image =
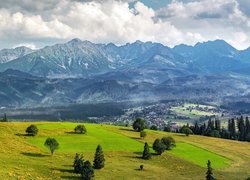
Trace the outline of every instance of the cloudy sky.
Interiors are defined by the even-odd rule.
[[[40,1],[34,0],[0,0],[0,49],[5,48],[10,48],[22,45],[28,46],[32,48],[39,48],[48,45],[65,42],[73,38],[78,38],[98,43],[105,43],[112,42],[118,44],[123,44],[127,42],[132,42],[136,40],[160,42],[171,47],[181,43],[193,45],[198,42],[217,39],[223,39],[238,49],[244,49],[250,46],[250,0],[143,0],[139,1],[131,0],[44,0]]]

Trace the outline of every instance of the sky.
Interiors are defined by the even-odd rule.
[[[34,49],[41,48],[45,46],[68,41],[74,38],[78,38],[91,41],[95,43],[107,43],[112,42],[119,45],[138,40],[158,42],[171,47],[180,44],[194,45],[198,42],[202,42],[210,40],[223,39],[238,49],[247,49],[250,45],[250,0],[142,0],[138,1],[134,0],[44,0],[40,1],[34,0],[0,0],[0,49],[17,47],[23,45]]]

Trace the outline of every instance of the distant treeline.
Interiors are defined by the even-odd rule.
[[[221,138],[228,139],[243,141],[247,141],[250,142],[250,122],[248,117],[245,117],[245,119],[242,115],[241,117],[229,119],[228,122],[228,126],[227,128],[221,127],[221,123],[220,120],[213,120],[209,119],[207,124],[205,123],[201,125],[197,124],[199,123],[197,122],[192,126],[190,126],[190,128],[193,132],[194,134]]]
[[[123,110],[124,106],[123,104],[115,103],[103,103],[101,104],[84,104],[74,105],[62,107],[46,107],[30,109],[18,109],[13,111],[17,113],[15,115],[12,110],[5,110],[5,111],[10,119],[15,119],[36,120],[41,120],[52,121],[65,120],[69,121],[73,120],[77,120],[92,121],[89,117],[97,117],[95,118],[106,117],[119,116],[124,114]]]

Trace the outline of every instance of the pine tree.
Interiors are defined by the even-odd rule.
[[[245,140],[245,136],[246,130],[245,124],[243,116],[241,116],[239,120],[238,118],[237,124],[238,124],[239,135],[239,139],[240,141],[244,141]]]
[[[221,130],[221,126],[220,121],[221,120],[217,119],[215,121],[215,130],[219,131],[220,133]]]
[[[245,123],[246,125],[245,132],[246,130],[245,135],[245,140],[249,142],[250,142],[250,123],[248,118],[247,116],[245,121],[247,121]]]
[[[102,149],[100,145],[98,145],[96,149],[96,151],[94,161],[94,168],[96,169],[100,169],[104,167],[105,160],[104,155]]]
[[[246,134],[250,133],[250,122],[248,117],[247,115],[245,122],[246,120]]]
[[[230,119],[232,120],[228,120],[228,130],[230,134],[230,139],[236,139],[236,135],[235,122],[234,118]]]
[[[74,160],[73,166],[74,168],[74,172],[77,173],[81,173],[84,165],[84,161],[83,156],[84,155],[76,153]]]
[[[206,179],[207,180],[215,180],[215,178],[213,177],[213,173],[212,170],[214,169],[212,169],[210,160],[208,160],[207,165]]]
[[[144,149],[142,157],[143,159],[147,160],[151,158],[151,152],[150,154],[148,143],[146,142],[144,146]]]
[[[5,112],[3,119],[2,118],[2,122],[8,122],[7,116]]]
[[[197,121],[196,120],[195,125],[193,130],[194,134],[200,134],[200,129]]]
[[[86,163],[85,161],[81,172],[81,176],[83,180],[92,180],[94,176],[94,171],[90,162],[88,161],[86,161]]]

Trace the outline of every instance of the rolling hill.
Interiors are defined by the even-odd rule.
[[[144,139],[139,139],[139,132],[135,132],[130,128],[97,124],[85,124],[88,133],[84,135],[74,134],[70,133],[77,124],[75,123],[57,123],[37,122],[35,123],[39,129],[38,136],[34,137],[24,136],[24,131],[30,124],[29,122],[23,123],[12,122],[10,123],[1,123],[0,126],[2,136],[0,142],[1,146],[0,153],[0,175],[1,179],[35,179],[77,179],[77,175],[72,172],[72,164],[75,153],[83,153],[84,159],[92,162],[95,149],[98,144],[102,145],[106,159],[105,168],[101,170],[96,170],[95,175],[96,179],[143,179],[147,178],[152,179],[204,179],[206,170],[206,163],[209,158],[214,169],[214,176],[219,179],[245,179],[250,176],[248,169],[250,160],[250,143],[199,136],[192,135],[188,137],[178,134],[147,130],[148,136]],[[151,160],[142,160],[140,157],[145,141],[151,146],[155,138],[160,138],[164,136],[173,136],[178,143],[175,149],[166,152],[160,156],[154,155]],[[48,151],[43,144],[46,137],[53,137],[58,140],[60,147],[55,153],[53,157],[50,156]],[[145,171],[138,171],[138,167],[143,163]],[[149,149],[153,154],[153,149]]]

